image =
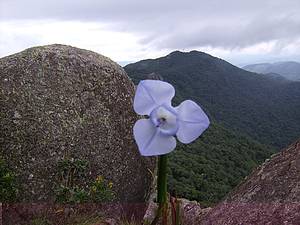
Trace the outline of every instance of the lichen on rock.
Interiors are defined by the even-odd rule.
[[[93,52],[63,45],[51,45],[31,48],[16,54],[0,59],[0,143],[1,155],[16,174],[21,188],[19,200],[26,201],[37,201],[54,200],[54,190],[59,180],[57,173],[57,162],[65,158],[74,159],[88,160],[88,176],[80,181],[81,185],[85,186],[92,182],[98,175],[102,175],[113,182],[118,201],[141,202],[147,198],[152,181],[151,171],[155,166],[155,160],[151,158],[141,157],[132,137],[132,127],[137,118],[132,108],[132,100],[134,93],[134,86],[122,68],[108,58]]]

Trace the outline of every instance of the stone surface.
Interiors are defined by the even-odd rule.
[[[88,160],[88,171],[86,176],[80,179],[80,185],[86,186],[93,181],[98,175],[102,175],[107,179],[112,181],[114,189],[117,193],[117,199],[128,202],[141,202],[147,199],[152,182],[151,172],[155,166],[155,158],[141,157],[133,140],[132,127],[137,118],[132,108],[132,101],[134,93],[134,86],[122,68],[108,58],[93,52],[63,45],[51,45],[31,48],[17,54],[5,57],[0,59],[0,154],[7,162],[12,170],[16,173],[21,189],[18,200],[27,201],[42,201],[54,199],[54,191],[61,178],[58,169],[58,162],[63,159]]]
[[[204,215],[205,215],[212,209],[210,208],[202,208],[198,202],[194,201],[190,201],[186,199],[180,198],[178,201],[180,205],[179,209],[181,224],[194,225],[199,225]],[[144,216],[144,220],[146,224],[151,221],[152,222],[155,218],[158,207],[157,203],[152,202],[151,200]],[[171,221],[172,215],[172,207],[170,203],[169,205],[169,216],[168,214],[169,221]],[[174,197],[173,199],[174,203],[176,203]],[[176,207],[175,204],[174,204],[174,207]],[[160,221],[159,225],[162,222]]]
[[[210,224],[219,225],[254,224],[258,225],[275,224],[291,224],[296,225],[300,224],[300,139],[286,149],[273,156],[258,168],[236,188],[233,191],[226,199],[207,214],[201,224],[206,225]]]

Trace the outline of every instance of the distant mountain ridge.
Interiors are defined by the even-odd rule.
[[[203,52],[194,51],[188,52],[183,52],[175,51],[164,57],[153,59],[143,60],[136,63],[130,64],[124,67],[128,75],[132,78],[135,83],[143,79],[151,79],[154,75],[173,84],[177,90],[175,101],[179,102],[185,99],[192,99],[202,105],[211,118],[222,124],[227,128],[237,132],[246,134],[262,143],[280,148],[284,147],[300,136],[300,82],[293,82],[282,79],[274,79],[274,77],[264,76],[243,70],[221,59],[214,57]]]
[[[300,136],[300,129],[299,125],[300,115],[297,109],[300,105],[300,85],[296,82],[291,82],[277,75],[264,76],[246,71],[232,65],[225,61],[202,52],[193,51],[188,53],[176,51],[157,59],[149,59],[128,65],[123,68],[136,84],[143,79],[158,79],[167,81],[174,85],[176,90],[174,105],[178,105],[182,100],[191,99],[201,105],[212,121],[211,126],[201,137],[191,144],[187,145],[179,144],[175,151],[170,156],[169,182],[168,186],[170,191],[175,190],[178,196],[198,201],[203,205],[207,206],[217,202],[246,176],[250,173],[251,170],[274,152],[275,148],[264,146],[252,139],[255,139],[262,143],[274,146],[278,149]],[[252,138],[242,136],[246,134]]]
[[[192,99],[202,106],[211,119],[212,123],[208,130],[196,141],[188,145],[179,144],[175,151],[170,155],[169,180],[168,186],[170,191],[175,190],[177,195],[183,197],[199,201],[201,205],[210,205],[219,201],[235,186],[256,166],[273,153],[275,149],[259,143],[275,146],[278,149],[290,143],[300,136],[300,111],[300,82],[292,82],[276,74],[271,74],[267,76],[249,72],[236,67],[225,61],[202,52],[193,51],[189,52],[183,52],[175,51],[166,56],[155,59],[147,59],[123,67],[136,85],[141,79],[158,79],[167,81],[175,86],[176,94],[174,101],[174,106],[186,99]],[[251,137],[244,137],[243,133]]]
[[[286,78],[287,79],[295,81],[300,81],[300,64],[299,62],[289,61],[283,61],[285,62],[267,63],[253,64],[242,67],[244,69],[251,72],[266,74],[271,73],[275,73],[280,75]]]

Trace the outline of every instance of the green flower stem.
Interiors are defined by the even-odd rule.
[[[167,202],[167,154],[159,156],[158,166],[158,170],[157,191],[157,199],[159,206],[160,210]]]
[[[158,210],[156,215],[154,219],[151,224],[152,225],[156,225],[158,222],[161,216],[162,216],[163,220],[162,219],[162,224],[165,225],[167,224],[166,218],[167,214],[167,168],[167,154],[159,156],[158,163],[158,168],[157,175],[158,173],[157,186],[157,194]]]

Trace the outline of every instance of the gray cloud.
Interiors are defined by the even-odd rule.
[[[50,19],[57,20],[90,21],[106,23],[110,24],[110,29],[137,34],[141,37],[140,43],[159,49],[172,49],[195,48],[204,46],[217,47],[227,49],[242,48],[269,41],[278,41],[278,48],[284,48],[285,45],[300,38],[300,0],[251,0],[247,1],[235,0],[213,0],[207,1],[201,0],[197,1],[193,0],[176,0],[164,1],[154,0],[150,1],[132,0],[127,1],[107,0],[53,0],[49,1],[33,0],[0,0],[0,21],[17,20],[43,20]]]
[[[189,27],[189,24],[173,31],[161,37],[158,36],[142,40],[142,43],[152,43],[156,46],[162,48],[174,48],[178,47],[183,48],[191,48],[199,46],[221,47],[231,49],[242,48],[269,41],[275,41],[278,47],[282,47],[300,38],[300,20],[296,20],[292,17],[282,16],[284,17],[264,18],[255,18],[251,21],[243,23],[224,23],[199,26],[193,29]]]

